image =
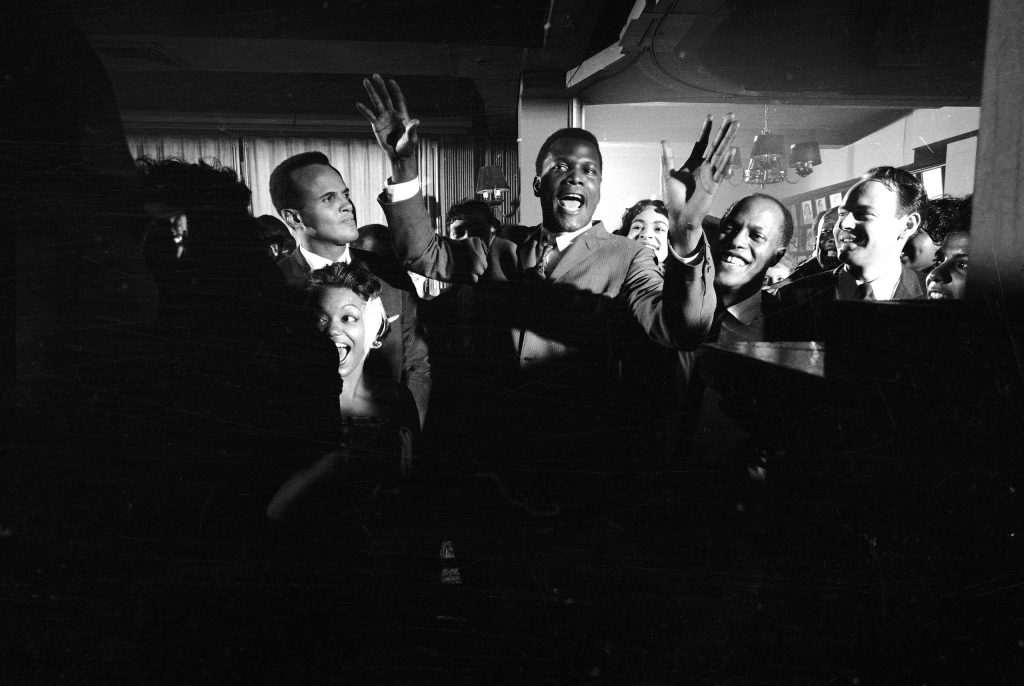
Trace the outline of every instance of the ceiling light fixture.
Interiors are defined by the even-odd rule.
[[[821,164],[819,145],[814,141],[807,141],[794,144],[789,147],[788,165],[786,159],[786,147],[784,137],[778,134],[772,134],[768,126],[768,108],[767,103],[764,107],[764,123],[762,131],[755,136],[748,166],[743,175],[743,179],[746,183],[762,187],[779,182],[798,183],[787,178],[787,167],[794,167],[798,176],[805,177],[812,173],[812,167]]]

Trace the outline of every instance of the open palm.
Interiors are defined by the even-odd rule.
[[[688,253],[694,249],[699,239],[702,219],[708,214],[721,182],[734,154],[731,144],[739,124],[730,112],[725,117],[713,142],[709,144],[710,133],[713,120],[710,115],[706,118],[700,135],[688,159],[679,169],[675,168],[672,150],[667,141],[662,141],[663,197],[671,219],[670,240],[676,252],[683,250]]]
[[[392,79],[387,82],[378,74],[373,74],[371,78],[362,80],[371,103],[370,108],[360,102],[356,105],[359,110],[369,121],[379,144],[392,162],[414,158],[418,151],[418,137],[417,128],[420,121],[409,116],[404,96],[398,84]]]

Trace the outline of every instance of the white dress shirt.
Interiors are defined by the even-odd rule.
[[[307,263],[313,271],[326,267],[333,263],[339,263],[348,264],[351,260],[350,250],[347,244],[343,253],[338,259],[333,261],[311,252],[300,246],[297,246],[301,254],[305,259]]]

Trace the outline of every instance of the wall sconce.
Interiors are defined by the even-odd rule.
[[[789,166],[794,168],[799,177],[805,177],[811,174],[813,170],[812,167],[821,164],[820,150],[817,142],[811,141],[794,144],[790,146],[790,157]]]
[[[500,167],[496,165],[486,165],[479,168],[476,186],[476,193],[482,201],[491,206],[500,205],[506,198],[510,187]]]

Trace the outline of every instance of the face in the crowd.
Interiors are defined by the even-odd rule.
[[[468,237],[468,222],[464,219],[456,219],[450,223],[448,229],[450,238],[457,240],[463,240]]]
[[[904,246],[901,258],[903,264],[918,272],[928,272],[934,265],[934,259],[938,247],[926,232],[919,229],[909,238]]]
[[[764,286],[771,286],[784,280],[792,273],[790,269],[785,266],[781,263],[780,263],[768,268],[763,283]]]
[[[600,199],[600,189],[602,174],[599,150],[589,141],[571,137],[557,139],[550,147],[542,162],[541,175],[534,180],[534,191],[541,201],[544,225],[548,230],[557,233],[575,231],[589,226]]]
[[[899,216],[897,193],[876,180],[866,180],[856,184],[848,191],[840,208],[835,234],[840,261],[861,268],[887,263],[900,257],[905,241],[919,226],[921,217],[916,213],[906,216]]]
[[[344,379],[361,367],[371,347],[372,341],[367,342],[367,332],[363,320],[368,302],[349,288],[329,287],[324,290],[319,302],[318,328],[328,335],[337,348],[339,358],[338,373]]]
[[[628,230],[627,238],[638,241],[655,251],[659,263],[664,263],[668,255],[668,218],[663,214],[659,212],[652,206],[647,206],[633,218]]]
[[[343,178],[337,170],[327,165],[313,164],[292,172],[295,183],[303,191],[301,205],[293,211],[285,210],[284,215],[296,235],[296,240],[305,242],[304,247],[315,252],[318,244],[333,246],[342,246],[359,239],[355,209],[350,199],[350,192]]]
[[[963,299],[964,295],[969,252],[969,234],[961,232],[950,232],[945,237],[941,245],[936,251],[934,259],[934,267],[926,278],[927,294],[928,298],[933,300],[946,299]]]
[[[833,269],[839,266],[839,261],[836,241],[833,230],[835,223],[835,219],[834,215],[828,214],[822,218],[818,228],[818,250],[817,259],[824,269]]]
[[[738,203],[730,214],[722,219],[720,226],[720,237],[713,254],[716,268],[715,287],[736,290],[745,287],[749,288],[760,287],[769,268],[777,263],[785,253],[783,242],[784,215],[776,204],[762,198],[749,198]]]

